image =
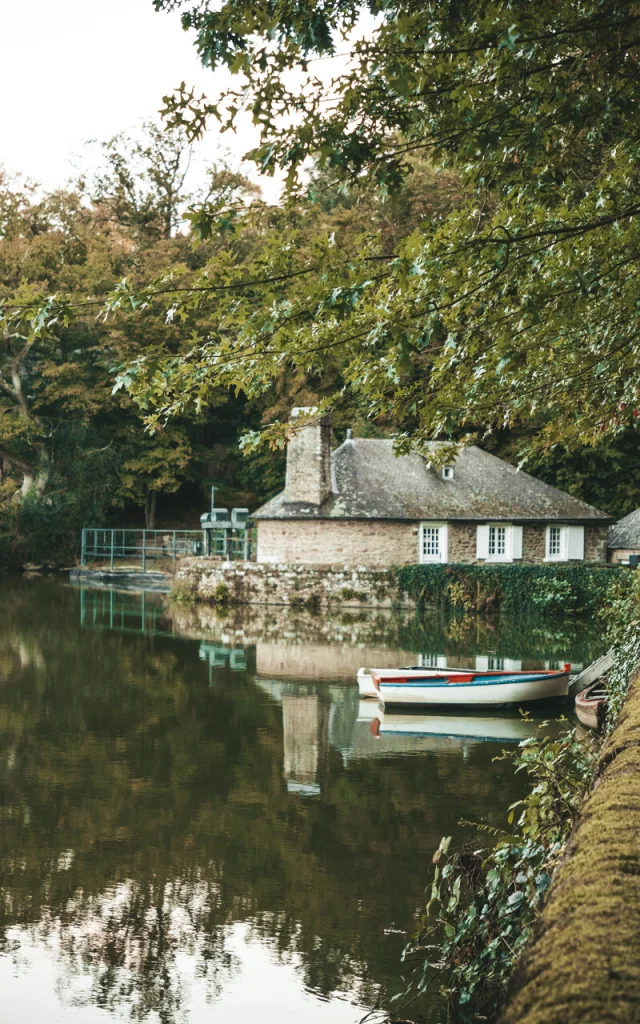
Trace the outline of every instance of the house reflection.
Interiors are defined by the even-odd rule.
[[[331,751],[338,753],[344,765],[355,759],[429,752],[443,754],[449,751],[465,755],[473,744],[489,741],[511,743],[535,734],[536,720],[523,721],[517,711],[451,714],[385,715],[374,702],[360,702],[354,676],[360,666],[395,667],[406,665],[443,669],[449,667],[514,671],[535,667],[558,668],[570,657],[570,648],[561,659],[544,658],[544,646],[535,652],[516,631],[512,643],[520,643],[524,656],[516,657],[490,650],[490,640],[506,646],[492,622],[475,640],[482,653],[475,653],[468,637],[461,643],[439,623],[431,634],[425,622],[417,633],[405,614],[375,613],[317,618],[267,606],[235,610],[226,614],[205,605],[192,608],[169,606],[159,594],[83,589],[81,593],[81,625],[94,629],[198,641],[198,659],[207,666],[210,687],[222,683],[229,672],[242,675],[281,707],[283,748],[282,771],[288,793],[302,797],[320,797],[329,777]],[[427,640],[436,650],[425,650]],[[582,663],[573,661],[576,671]]]
[[[282,699],[284,762],[283,769],[288,791],[306,796],[317,796],[321,790],[321,775],[327,764],[328,736],[328,707],[318,694],[299,695],[295,694],[286,694]]]
[[[518,709],[502,709],[463,710],[435,708],[431,711],[388,713],[373,700],[359,700],[356,687],[337,686],[256,678],[255,682],[264,693],[281,705],[283,733],[283,773],[288,792],[305,797],[319,797],[329,777],[332,751],[339,755],[343,765],[363,759],[421,754],[468,756],[474,746],[487,743],[508,744],[517,743],[536,735],[539,723],[549,717],[548,709],[522,716]]]
[[[201,658],[213,669],[227,665],[234,671],[252,670],[255,655],[255,672],[262,677],[307,681],[352,683],[360,666],[387,668],[414,665],[422,667],[518,670],[540,668],[559,668],[569,660],[578,672],[587,661],[581,649],[590,642],[582,625],[575,635],[560,636],[557,629],[547,630],[492,618],[465,620],[466,630],[461,632],[459,619],[437,616],[430,619],[417,619],[413,613],[387,610],[343,612],[338,609],[321,617],[268,605],[223,610],[208,605],[189,606],[170,604],[162,594],[104,589],[81,588],[81,625],[94,629],[202,641]],[[550,646],[559,649],[557,657],[550,657]],[[599,651],[600,639],[594,636],[593,643]]]

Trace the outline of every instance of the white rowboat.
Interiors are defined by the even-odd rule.
[[[368,673],[362,670],[358,674],[359,696],[376,699],[385,706],[458,705],[476,706],[516,704],[567,696],[570,666],[566,664],[562,671],[505,672],[483,672],[477,671],[416,669],[372,671]]]

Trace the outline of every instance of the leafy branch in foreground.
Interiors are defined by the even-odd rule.
[[[405,951],[404,960],[413,966],[411,984],[399,999],[421,994],[437,981],[442,995],[456,1010],[458,1021],[477,1020],[476,1014],[493,1014],[500,1004],[512,972],[540,912],[553,873],[594,776],[597,758],[597,745],[579,739],[574,729],[557,737],[525,740],[514,753],[504,753],[501,758],[513,760],[517,772],[525,772],[533,786],[529,794],[509,808],[509,825],[518,816],[513,832],[496,831],[497,841],[491,849],[478,849],[468,842],[456,851],[450,851],[451,837],[444,837],[434,856],[434,873],[428,905],[420,918],[417,934]],[[491,830],[475,825],[475,829],[491,835]]]
[[[166,103],[168,116],[185,131],[197,136],[211,116],[230,129],[243,111],[250,111],[262,137],[252,157],[264,173],[286,172],[292,199],[300,202],[303,169],[309,161],[351,189],[368,181],[383,198],[406,186],[418,154],[437,171],[457,174],[461,199],[440,218],[425,218],[389,253],[373,231],[347,252],[319,232],[312,261],[298,236],[286,237],[265,256],[264,275],[272,278],[285,254],[289,274],[313,265],[313,274],[254,294],[252,307],[216,304],[203,319],[200,339],[185,363],[165,364],[160,375],[133,387],[165,414],[176,411],[176,393],[201,396],[204,381],[252,393],[270,388],[277,370],[321,375],[342,352],[342,398],[374,418],[407,423],[407,444],[436,437],[468,438],[527,423],[536,427],[518,455],[591,445],[634,429],[640,412],[639,272],[640,260],[640,38],[636,5],[613,0],[473,2],[341,0],[313,7],[276,0],[229,0],[214,8],[208,1],[155,0],[156,8],[184,8],[183,25],[196,33],[198,53],[211,68],[223,65],[239,77],[238,89],[214,102],[201,102],[186,88]],[[315,71],[317,58],[334,58],[340,37],[348,41],[349,58],[329,84]],[[373,13],[376,23],[354,41],[359,17]],[[291,85],[291,68],[304,78]]]

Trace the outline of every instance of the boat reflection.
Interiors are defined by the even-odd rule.
[[[359,701],[356,688],[255,678],[255,682],[261,691],[282,707],[283,750],[283,773],[288,792],[305,797],[320,796],[330,773],[331,751],[338,752],[344,766],[355,760],[384,757],[399,757],[424,753],[466,755],[471,745],[490,743],[499,744],[516,744],[537,735],[540,723],[549,721],[541,711],[524,715],[515,710],[467,711],[463,714],[447,713],[388,713],[373,701]],[[546,732],[562,728],[553,721],[544,727]]]
[[[370,733],[375,738],[414,737],[427,739],[440,738],[496,742],[518,743],[535,736],[541,719],[513,713],[496,711],[491,713],[438,714],[389,713],[377,706],[373,715],[364,707],[372,702],[363,701],[360,708],[358,722],[370,720]]]

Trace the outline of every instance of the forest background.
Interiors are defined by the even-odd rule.
[[[450,224],[454,241],[466,230],[480,187],[458,160],[441,160],[419,146],[405,146],[400,167],[369,152],[359,159],[389,173],[345,173],[354,151],[336,134],[330,160],[322,158],[322,124],[316,124],[316,147],[288,147],[305,161],[304,188],[293,182],[281,205],[266,205],[249,178],[222,162],[211,168],[206,189],[190,193],[189,166],[194,129],[183,113],[201,114],[184,94],[173,102],[170,128],[148,124],[137,138],[120,136],[102,144],[102,170],[50,195],[23,181],[0,177],[0,296],[4,330],[0,345],[0,566],[29,562],[70,563],[77,553],[81,526],[197,527],[215,483],[219,505],[256,507],[280,489],[284,474],[283,434],[273,433],[273,447],[240,446],[241,438],[286,420],[291,406],[329,403],[338,441],[350,425],[359,436],[417,436],[425,419],[425,353],[451,344],[430,331],[431,342],[389,329],[383,343],[393,355],[397,386],[393,401],[353,399],[353,361],[371,342],[330,340],[341,322],[358,326],[363,297],[380,284],[375,265],[399,265],[396,254],[434,239]],[[452,414],[447,438],[472,437],[475,414],[484,447],[525,468],[618,518],[640,506],[640,453],[635,422],[627,415],[599,436],[597,409],[591,434],[572,437],[559,426],[552,400],[486,427],[492,416],[469,400],[463,429]],[[397,67],[387,73],[385,125],[397,139],[395,113],[404,96],[412,111],[416,108],[409,78],[400,80]],[[281,348],[269,349],[269,339],[282,329],[310,325],[320,329],[321,358],[310,357],[312,332],[305,335],[305,358],[297,358],[295,332]],[[322,301],[305,293],[305,276],[325,255],[328,268]],[[516,64],[519,55],[506,27],[497,26],[493,60]],[[482,208],[482,218],[506,218],[507,202],[497,187]],[[269,319],[269,282],[278,281],[281,266],[283,289],[278,295],[276,326]],[[591,300],[597,294],[592,280],[578,267],[581,292]],[[254,350],[263,368],[258,387],[250,376]],[[225,335],[232,336],[232,357],[223,367]],[[219,357],[201,339],[222,338]],[[526,181],[518,148],[511,167]],[[267,168],[275,144],[256,158]],[[308,43],[296,37],[294,64]],[[380,318],[374,308],[368,328],[370,338]],[[486,329],[476,305],[470,321]],[[371,108],[374,86],[360,91]],[[272,116],[264,133],[277,134]],[[207,21],[202,32],[218,40]],[[457,377],[465,389],[464,364]],[[370,58],[363,43],[361,63]],[[626,409],[613,395],[614,408]]]

